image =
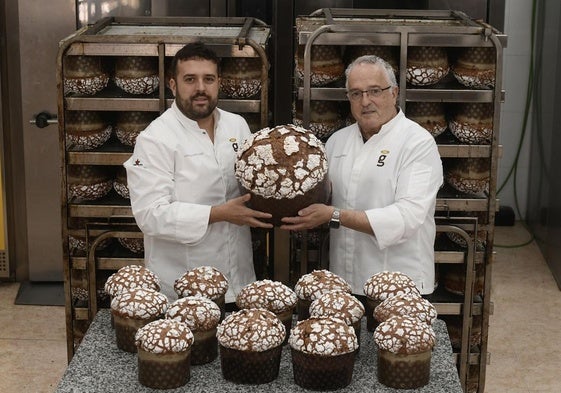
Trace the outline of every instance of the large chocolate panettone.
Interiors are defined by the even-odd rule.
[[[407,81],[413,85],[418,86],[425,86],[435,84],[444,78],[448,73],[450,69],[446,48],[436,47],[420,46],[422,47],[411,47],[408,49],[407,70]]]
[[[337,101],[315,100],[310,102],[310,113],[309,130],[321,140],[325,140],[334,132],[343,127],[343,121]],[[294,105],[293,110],[293,123],[298,126],[303,127],[303,101],[297,100]]]
[[[220,89],[228,98],[248,98],[258,94],[261,88],[261,58],[238,57],[231,57],[222,59],[221,66],[222,71],[221,74]]]
[[[310,64],[310,82],[312,86],[323,86],[336,81],[343,77],[345,69],[341,54],[338,47],[333,45],[315,45],[311,47]],[[296,65],[295,73],[299,80],[304,80],[304,59],[305,45],[299,45],[297,49],[296,57],[295,61]]]
[[[68,111],[66,115],[65,122],[66,138],[65,136],[66,146],[66,150],[88,150],[93,149],[102,145],[110,138],[112,131],[112,126],[105,121],[100,113],[96,111]]]
[[[469,47],[462,50],[452,68],[453,75],[460,83],[468,87],[478,89],[492,89],[495,85],[495,74],[496,58],[495,49],[491,47]]]
[[[435,138],[447,130],[447,124],[444,104],[440,102],[408,102],[405,110],[407,117],[416,122],[428,131]]]
[[[460,142],[468,144],[490,144],[493,136],[493,121],[494,109],[492,103],[463,103],[456,107],[449,122],[449,127],[451,132]]]
[[[303,128],[292,125],[280,125],[271,129],[266,128],[255,133],[245,140],[241,149],[238,153],[238,159],[235,165],[235,173],[242,186],[252,194],[251,204],[254,209],[271,213],[273,225],[281,225],[281,218],[296,216],[299,210],[314,203],[323,203],[327,201],[328,194],[327,179],[327,163],[324,147],[321,141],[309,131]]]
[[[78,94],[93,95],[104,89],[107,85],[109,80],[109,75],[104,68],[102,58],[97,56],[66,56],[63,61],[64,73],[64,93],[69,94],[73,93]]]
[[[115,68],[114,81],[117,86],[128,93],[137,95],[144,94],[150,94],[157,90],[159,85],[158,64],[158,60],[156,57],[144,56],[128,56],[124,57],[117,57],[115,64]]]
[[[444,178],[448,184],[458,191],[469,194],[474,195],[480,194],[489,191],[490,173],[490,160],[486,158],[469,158],[464,159],[452,159],[446,160],[444,167]]]

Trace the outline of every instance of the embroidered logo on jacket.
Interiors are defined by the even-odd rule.
[[[377,165],[379,167],[380,167],[384,166],[384,162],[386,158],[389,153],[389,150],[381,150],[380,155],[378,158]]]
[[[237,139],[235,138],[230,138],[229,141],[230,142],[232,143],[232,147],[235,153],[236,152],[237,152],[239,148],[239,146],[237,142]]]

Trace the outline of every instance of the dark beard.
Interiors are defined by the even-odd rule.
[[[192,97],[190,101],[185,100],[180,97],[176,97],[176,105],[184,115],[190,119],[195,121],[209,117],[213,112],[217,105],[217,98],[213,100],[209,96],[203,94],[199,94]],[[195,110],[193,102],[197,97],[205,97],[209,100],[206,109]]]

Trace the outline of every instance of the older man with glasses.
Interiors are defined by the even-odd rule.
[[[326,147],[329,166],[329,176],[332,186],[332,205],[314,204],[301,210],[296,217],[284,217],[282,229],[303,231],[329,222],[330,238],[329,269],[350,282],[354,294],[363,295],[363,284],[374,274],[385,270],[405,273],[412,278],[421,294],[431,294],[435,288],[434,255],[435,225],[434,216],[437,192],[443,181],[442,163],[434,138],[424,128],[407,118],[397,104],[399,90],[392,67],[378,56],[362,56],[353,61],[345,71],[347,95],[355,123],[334,133],[327,142]]]

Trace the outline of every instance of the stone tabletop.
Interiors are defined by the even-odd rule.
[[[163,392],[145,387],[138,382],[136,354],[124,352],[117,348],[114,331],[111,327],[109,310],[103,308],[98,313],[65,372],[55,393],[144,392]],[[441,320],[436,320],[433,326],[437,339],[437,344],[432,353],[430,383],[422,388],[414,390],[400,390],[386,387],[377,381],[376,370],[376,351],[372,333],[366,331],[363,320],[361,339],[361,348],[356,360],[351,384],[337,392],[363,392],[367,391],[381,393],[393,392],[454,393],[463,393],[460,384],[445,323]],[[278,379],[270,383],[259,385],[238,385],[224,380],[221,374],[219,357],[209,364],[191,367],[191,379],[185,386],[175,389],[163,390],[167,392],[265,392],[269,393],[302,392],[308,391],[294,384],[289,346],[284,346]]]

